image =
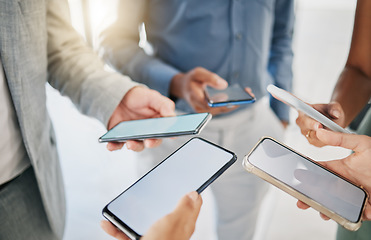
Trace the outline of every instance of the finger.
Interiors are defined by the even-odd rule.
[[[247,87],[245,89],[246,92],[254,98],[255,98],[255,95],[253,93],[251,88]]]
[[[336,102],[331,102],[325,106],[327,106],[327,111],[326,111],[330,116],[331,118],[335,120],[340,118],[343,113],[343,112],[342,108],[340,104]]]
[[[370,147],[367,140],[370,137],[360,135],[352,134],[348,134],[335,132],[324,129],[319,129],[316,134],[318,138],[319,139],[324,143],[328,145],[335,146],[337,146],[345,148],[352,150],[356,152],[362,152],[366,150]]]
[[[181,216],[185,218],[190,223],[195,223],[199,214],[201,206],[202,206],[202,199],[200,195],[197,192],[193,191],[188,194],[181,199],[178,204],[175,210],[174,209],[174,214],[178,214],[178,216]]]
[[[227,113],[232,111],[238,108],[240,106],[231,106],[227,107],[214,107],[209,109],[208,112],[209,112],[214,116],[219,115],[217,114]]]
[[[322,213],[320,213],[321,218],[326,221],[328,221],[330,218]]]
[[[225,89],[228,85],[227,81],[222,78],[216,74],[207,70],[207,69],[199,67],[198,67],[194,69],[193,69],[191,73],[194,79],[197,81],[201,82],[217,89]]]
[[[110,142],[107,144],[107,148],[109,151],[113,151],[118,150],[122,148],[124,146],[125,142]]]
[[[317,129],[322,127],[320,123],[315,120],[311,118],[302,112],[300,111],[297,119],[296,120],[297,125],[299,126],[303,135],[305,135],[309,130],[316,131]]]
[[[370,221],[371,219],[371,206],[369,202],[364,211],[364,219]]]
[[[305,210],[309,208],[310,208],[310,206],[299,200],[297,202],[297,207],[301,209]]]
[[[175,103],[168,98],[162,95],[159,92],[152,90],[148,93],[147,97],[149,105],[150,108],[157,112],[163,117],[171,116],[175,116]]]
[[[143,141],[136,141],[130,140],[132,141],[128,141],[126,144],[127,149],[130,150],[137,152],[139,152],[143,150],[144,150],[145,147]]]
[[[109,222],[104,220],[105,221],[101,221],[101,226],[104,231],[111,236],[119,240],[129,240],[129,238],[122,232],[114,226]]]
[[[144,141],[144,146],[147,148],[154,148],[158,146],[162,143],[162,140],[160,139],[147,139],[145,140]]]

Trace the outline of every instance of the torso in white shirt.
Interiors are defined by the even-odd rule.
[[[0,58],[0,128],[1,132],[0,136],[0,185],[12,179],[17,176],[25,170],[31,163],[25,158],[26,152],[22,139],[20,129],[17,118],[9,91],[8,85],[5,76],[2,63]]]

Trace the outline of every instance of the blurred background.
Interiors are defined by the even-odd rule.
[[[64,177],[67,199],[67,218],[65,240],[80,239],[112,239],[102,231],[99,224],[102,219],[101,211],[104,206],[137,179],[133,157],[135,153],[124,150],[113,152],[107,152],[105,144],[99,144],[97,139],[106,131],[101,123],[93,119],[81,115],[69,100],[50,87],[47,87],[48,105],[57,135],[58,145]],[[337,78],[345,63],[350,44],[356,0],[296,0],[296,19],[294,43],[294,92],[297,96],[310,103],[328,102]],[[306,211],[299,210],[296,206],[296,200],[284,192],[272,187],[265,198],[261,212],[255,240],[273,239],[277,240],[284,239],[317,239],[334,239],[337,225],[332,221],[323,221],[317,212],[311,209]],[[118,0],[69,0],[73,25],[95,49],[99,33],[115,19],[115,6]],[[316,160],[327,160],[340,158],[346,156],[349,152],[343,149],[328,147],[319,149],[309,145],[295,124],[297,113],[293,110],[291,114],[291,123],[286,132],[285,143],[300,152]],[[216,239],[214,231],[213,194],[207,189],[203,194],[204,202],[193,239]],[[246,149],[247,154],[251,149]]]

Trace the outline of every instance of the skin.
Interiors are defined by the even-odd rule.
[[[206,69],[201,67],[198,67],[193,69],[186,73],[180,73],[174,76],[171,82],[170,87],[170,92],[174,97],[185,99],[188,103],[195,111],[199,113],[204,112],[209,112],[213,115],[216,115],[229,112],[237,108],[237,106],[229,107],[224,107],[212,108],[208,106],[205,100],[205,96],[204,91],[207,85],[214,88],[221,90],[227,88],[228,84],[226,80],[223,79],[215,73],[211,72]]]
[[[322,165],[338,173],[358,185],[363,187],[367,192],[371,192],[371,137],[360,135],[340,133],[335,132],[323,129],[318,129],[316,133],[318,139],[327,145],[346,148],[355,151],[347,157],[342,159],[324,162],[320,162]],[[369,198],[363,215],[363,220],[371,220],[371,201]],[[302,209],[307,209],[309,206],[298,200],[297,206]],[[321,213],[322,219],[328,220],[329,218]]]
[[[188,240],[192,235],[194,231],[197,218],[199,214],[202,203],[202,199],[200,195],[196,192],[191,192],[182,198],[179,202],[177,206],[174,211],[154,223],[148,231],[141,239],[146,240],[171,240],[176,238],[178,240]],[[127,236],[107,221],[102,221],[101,226],[108,234],[115,238],[119,240],[130,240]]]
[[[209,112],[214,116],[219,114],[231,112],[239,106],[217,107],[209,107],[205,99],[204,89],[208,86],[221,90],[227,88],[228,84],[226,80],[223,79],[215,73],[211,72],[204,68],[200,67],[197,67],[186,73],[180,73],[174,76],[171,82],[170,87],[170,94],[178,98],[185,99],[188,103],[195,111],[199,113],[204,112]],[[254,96],[250,88],[244,88],[250,95]],[[289,123],[286,121],[281,121],[285,129]]]
[[[128,91],[114,111],[108,123],[108,129],[112,128],[120,122],[125,121],[140,119],[162,117],[175,116],[175,106],[174,102],[158,93],[157,91],[137,86]],[[125,143],[129,150],[138,151],[142,151],[145,147],[150,148],[155,147],[161,144],[161,139],[147,139],[143,141],[129,141],[121,143],[117,143],[111,142],[107,144],[107,149],[112,151],[121,149]]]
[[[339,78],[334,90],[329,104],[317,104],[311,105],[316,109],[343,127],[348,126],[370,99],[371,95],[371,1],[365,0],[358,0],[351,46],[346,64]],[[319,147],[325,144],[320,142],[315,133],[318,128],[324,128],[321,124],[300,112],[296,122],[301,129],[302,134],[307,137],[309,143]]]

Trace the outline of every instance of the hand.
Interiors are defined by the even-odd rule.
[[[180,98],[185,99],[192,108],[197,112],[209,112],[213,115],[229,112],[237,108],[237,106],[229,107],[222,107],[212,108],[208,106],[205,99],[205,95],[204,90],[207,85],[213,87],[217,89],[224,89],[228,86],[227,82],[216,74],[209,71],[200,67],[198,67],[186,73],[181,73],[174,76],[171,82],[170,89],[170,93],[174,96]]]
[[[316,135],[316,131],[320,128],[324,128],[324,126],[320,123],[299,111],[299,115],[296,121],[297,125],[300,127],[302,135],[306,136],[307,141],[314,146],[322,147],[326,145],[318,139]],[[318,104],[310,105],[320,112],[332,120],[339,125],[345,127],[345,115],[343,110],[340,104],[336,102],[332,102],[328,104]]]
[[[360,135],[339,133],[322,129],[317,129],[316,135],[320,141],[327,145],[343,147],[354,151],[355,152],[343,159],[324,162],[319,163],[343,176],[357,184],[363,186],[367,192],[371,192],[371,137]],[[366,220],[371,220],[371,200],[369,199],[362,218]],[[297,204],[300,209],[307,209],[309,206],[299,201]],[[321,214],[322,218],[329,219],[326,215]]]
[[[173,239],[182,240],[188,240],[192,235],[194,231],[196,222],[202,203],[202,199],[200,195],[196,192],[191,192],[182,198],[173,212],[167,215],[154,223],[148,231],[141,239],[146,240],[169,240]],[[107,221],[102,221],[101,225],[104,230],[110,235],[120,240],[126,240],[128,239],[125,234],[116,228],[110,223]]]
[[[109,121],[108,125],[108,129],[112,128],[119,123],[123,121],[151,118],[160,117],[175,116],[175,104],[169,99],[163,96],[156,91],[142,87],[135,87],[130,90],[126,94],[113,113]],[[143,141],[135,141],[133,140],[125,142],[128,149],[136,151],[141,151],[146,147],[150,148],[155,147],[161,144],[161,139],[147,139]],[[108,150],[112,151],[117,150],[122,148],[125,143],[110,142],[107,146]]]

